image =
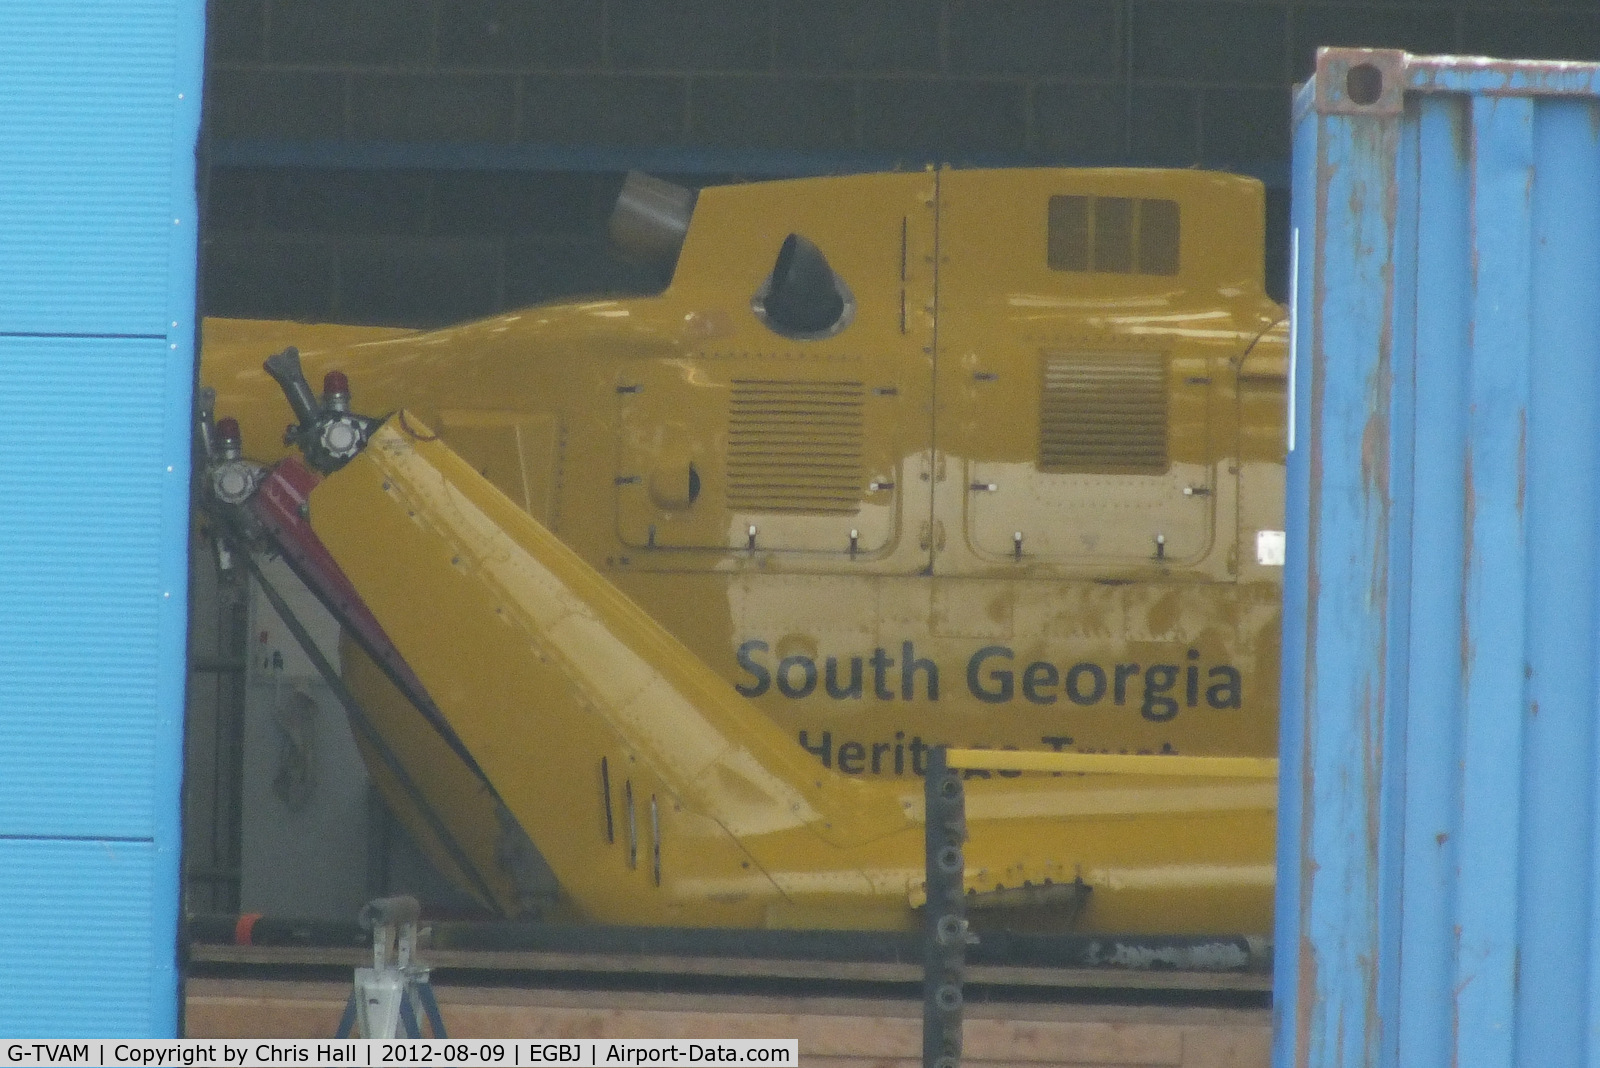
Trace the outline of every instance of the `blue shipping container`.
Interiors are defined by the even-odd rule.
[[[0,1037],[173,1036],[178,1025],[177,927],[191,396],[194,371],[196,234],[195,151],[199,124],[204,5],[201,0],[5,0],[0,6],[0,396],[0,801]]]
[[[1411,56],[1398,51],[1326,50],[1295,104],[1292,229],[1294,241],[1288,566],[1285,612],[1275,1062],[1276,1066],[1540,1066],[1593,1064],[1600,1060],[1600,675],[1600,66]]]

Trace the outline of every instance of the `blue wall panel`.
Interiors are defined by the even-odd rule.
[[[1292,224],[1300,242],[1294,348],[1295,444],[1289,459],[1289,555],[1286,593],[1275,1062],[1279,1065],[1505,1068],[1600,1062],[1600,788],[1595,784],[1600,733],[1600,75],[1596,64],[1507,63],[1328,49],[1297,103]]]
[[[0,941],[5,956],[27,961],[27,969],[8,981],[0,1001],[0,1033],[7,1036],[102,1037],[150,1034],[154,1020],[166,1020],[170,1034],[171,994],[175,984],[173,954],[153,955],[152,944],[175,944],[174,911],[152,912],[148,902],[173,890],[158,870],[169,865],[149,842],[97,841],[0,840]]]
[[[176,945],[190,424],[194,373],[196,221],[195,177],[204,17],[203,0],[8,0],[0,5],[0,310],[0,630],[0,996],[0,1035],[171,1036],[177,1027]]]
[[[175,228],[193,244],[194,203],[174,205],[172,179],[178,151],[192,159],[200,80],[192,46],[203,30],[192,21],[201,4],[172,0],[6,0],[0,12],[0,160],[4,160],[0,200],[0,331],[168,334],[168,279]],[[193,164],[179,162],[190,178]]]
[[[163,557],[184,538],[184,526],[162,521],[165,501],[184,481],[162,445],[167,420],[166,339],[0,337],[0,434],[13,458],[43,447],[49,456],[0,465],[0,572],[0,701],[9,741],[0,748],[0,834],[151,836],[157,799],[151,770],[161,744],[163,707],[162,662],[182,587],[163,586]]]

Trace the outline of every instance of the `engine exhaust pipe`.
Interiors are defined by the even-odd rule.
[[[612,243],[627,257],[650,263],[667,263],[677,256],[685,239],[696,198],[694,191],[637,171],[629,171],[609,221],[608,231]]]

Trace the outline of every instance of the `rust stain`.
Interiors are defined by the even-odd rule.
[[[1300,873],[1298,911],[1300,938],[1296,998],[1297,1043],[1295,1065],[1309,1068],[1310,1039],[1315,1009],[1318,999],[1315,946],[1307,933],[1311,928],[1312,892],[1319,867],[1311,848],[1315,809],[1309,700],[1312,693],[1308,687],[1306,695],[1308,707],[1303,710],[1301,780]],[[1307,657],[1308,677],[1312,671],[1312,657]]]
[[[1365,186],[1363,182],[1356,181],[1351,183],[1347,209],[1352,222],[1351,234],[1355,256],[1360,257],[1364,246],[1362,240],[1363,236],[1360,224],[1363,217],[1365,206]]]
[[[1459,84],[1448,76],[1469,72],[1478,78],[1473,91],[1489,97],[1504,96],[1526,97],[1591,95],[1596,89],[1596,79],[1585,68],[1590,65],[1561,60],[1497,60],[1467,56],[1446,55],[1442,56],[1407,56],[1404,68],[1411,88],[1420,91],[1459,92]],[[1490,84],[1485,76],[1491,74],[1498,77],[1498,84]]]
[[[1373,1065],[1378,1063],[1377,1053],[1381,1034],[1381,1023],[1378,1012],[1376,995],[1377,985],[1377,965],[1373,955],[1363,954],[1358,957],[1358,966],[1364,977],[1364,1029],[1361,1036],[1363,1052],[1361,1064]],[[1376,925],[1376,913],[1374,913],[1374,925]],[[1341,1056],[1339,1063],[1345,1063]]]
[[[1393,327],[1396,295],[1393,253],[1397,236],[1399,183],[1391,177],[1383,189],[1384,232],[1387,236],[1385,258],[1380,271],[1383,288],[1383,311],[1376,366],[1369,382],[1370,409],[1367,430],[1373,433],[1373,481],[1368,483],[1376,490],[1377,521],[1372,600],[1378,623],[1375,705],[1363,715],[1365,772],[1367,777],[1368,899],[1375,907],[1380,899],[1380,820],[1382,803],[1383,753],[1387,707],[1387,685],[1389,544],[1388,540],[1391,506],[1390,461],[1391,409],[1393,390]],[[1379,964],[1382,951],[1379,908],[1372,908],[1368,941],[1372,952],[1365,958],[1364,1009],[1365,1063],[1374,1064],[1380,1059],[1382,1024],[1379,1002]],[[1381,159],[1397,159],[1399,123],[1382,123]]]
[[[1366,887],[1369,902],[1376,906],[1379,900],[1380,841],[1380,821],[1382,798],[1382,748],[1384,705],[1384,674],[1381,655],[1378,676],[1378,696],[1375,706],[1370,692],[1371,678],[1365,682],[1362,702],[1363,764],[1367,846]],[[1370,928],[1366,939],[1371,952],[1358,956],[1363,970],[1364,1063],[1377,1064],[1377,1043],[1382,1030],[1378,1001],[1378,956],[1381,952],[1379,908],[1370,909]],[[1386,623],[1387,613],[1380,610],[1380,621]],[[1380,638],[1378,649],[1386,649],[1386,641]],[[1380,633],[1387,629],[1380,625]]]
[[[1311,1028],[1315,1003],[1317,999],[1316,951],[1309,937],[1302,933],[1299,947],[1297,976],[1296,1039],[1294,1054],[1294,1065],[1298,1068],[1310,1068]]]
[[[1312,850],[1315,807],[1311,719],[1317,675],[1316,658],[1311,653],[1316,648],[1320,597],[1319,540],[1323,478],[1323,449],[1320,434],[1325,382],[1319,326],[1325,321],[1326,284],[1313,256],[1312,315],[1313,330],[1307,355],[1310,370],[1307,407],[1308,523],[1306,637],[1301,699],[1301,808],[1298,832],[1299,860],[1299,890],[1297,906],[1298,945],[1296,983],[1294,1064],[1299,1068],[1310,1068],[1315,1013],[1320,1000],[1316,947],[1310,936],[1312,892],[1319,867]],[[1316,219],[1327,220],[1329,182],[1337,168],[1327,160],[1326,141],[1319,138],[1316,192]]]
[[[1397,234],[1398,186],[1392,179],[1383,185],[1383,261],[1377,269],[1382,282],[1382,313],[1375,363],[1366,382],[1367,416],[1362,430],[1361,451],[1362,481],[1373,537],[1367,609],[1375,627],[1371,672],[1364,678],[1359,712],[1366,840],[1365,891],[1370,907],[1364,940],[1367,952],[1358,954],[1357,962],[1362,974],[1362,1062],[1373,1064],[1379,1059],[1382,1030],[1378,976],[1382,951],[1379,908],[1382,810],[1389,609],[1387,595],[1390,572],[1389,529],[1391,506],[1391,415],[1393,391],[1393,323],[1396,299],[1393,251]],[[1371,148],[1386,159],[1395,157],[1396,124],[1383,124],[1378,143]]]
[[[1470,125],[1466,120],[1467,115],[1465,97],[1461,97],[1449,110],[1451,139],[1457,160],[1464,165],[1471,159]]]
[[[1437,845],[1441,847],[1445,845],[1450,836],[1448,832],[1439,832],[1435,837]]]
[[[1373,675],[1364,680],[1362,718],[1368,857],[1366,875],[1368,901],[1372,903],[1367,941],[1369,952],[1361,957],[1363,973],[1364,1063],[1378,1063],[1382,1033],[1378,976],[1382,944],[1379,927],[1380,866],[1383,753],[1387,699],[1389,532],[1391,504],[1390,470],[1393,325],[1396,298],[1393,253],[1397,236],[1398,184],[1392,178],[1383,186],[1384,260],[1380,268],[1383,290],[1383,305],[1376,365],[1367,382],[1369,414],[1363,432],[1362,452],[1363,472],[1375,521],[1370,607],[1377,625]],[[1398,122],[1380,124],[1380,159],[1394,159],[1397,152]]]
[[[1374,517],[1374,550],[1368,591],[1370,608],[1375,614],[1378,631],[1376,650],[1381,681],[1383,651],[1386,647],[1388,555],[1388,524],[1390,508],[1390,470],[1388,465],[1390,443],[1389,404],[1392,381],[1388,360],[1389,328],[1386,308],[1385,324],[1380,341],[1379,361],[1369,379],[1367,406],[1369,413],[1363,427],[1360,460],[1363,485],[1369,511]],[[1380,681],[1379,711],[1383,707]]]
[[[1470,445],[1464,457],[1463,483],[1464,503],[1464,546],[1460,595],[1460,625],[1459,651],[1464,698],[1473,657],[1468,610],[1469,587],[1474,551],[1475,495],[1472,454]]]
[[[1381,787],[1380,782],[1381,758],[1374,743],[1373,720],[1373,704],[1370,678],[1363,683],[1360,720],[1363,766],[1363,791],[1365,803],[1366,841],[1369,879],[1375,876],[1378,863],[1379,841],[1379,807],[1381,800]]]
[[[1387,461],[1388,442],[1387,425],[1380,410],[1372,410],[1368,416],[1362,432],[1361,455],[1362,480],[1370,498],[1375,495],[1380,503],[1387,501]]]
[[[1451,1066],[1455,1068],[1459,1065],[1460,1047],[1460,1019],[1461,1013],[1460,994],[1471,981],[1470,975],[1466,980],[1455,986],[1451,993],[1451,1029],[1452,1033],[1451,1050]],[[1456,961],[1460,961],[1462,926],[1456,923],[1453,928],[1454,951],[1453,956]]]
[[[1527,407],[1521,407],[1518,412],[1519,430],[1517,457],[1517,484],[1516,509],[1519,517],[1523,516],[1526,491],[1527,467]]]
[[[1539,704],[1536,700],[1531,702],[1530,707],[1531,715],[1536,718],[1539,712]]]
[[[1320,579],[1315,556],[1308,554],[1307,599],[1308,606],[1314,606],[1318,601],[1320,594]],[[1311,640],[1314,636],[1314,622],[1308,621],[1308,648],[1311,644]],[[1315,676],[1308,670],[1307,683]],[[1319,511],[1313,507],[1313,515]]]

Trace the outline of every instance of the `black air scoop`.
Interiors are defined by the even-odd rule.
[[[764,299],[764,315],[770,326],[782,333],[801,336],[831,332],[845,315],[846,303],[843,288],[820,249],[807,239],[797,234],[789,234],[778,253]]]

